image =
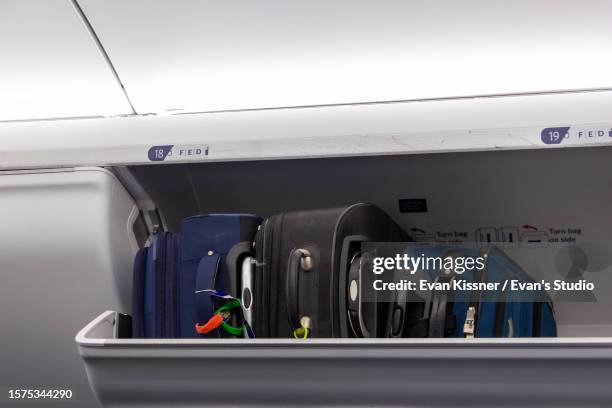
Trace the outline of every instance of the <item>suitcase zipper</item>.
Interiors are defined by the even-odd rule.
[[[268,254],[267,246],[267,242],[269,239],[268,235],[270,234],[269,227],[270,222],[268,218],[263,227],[261,245],[261,262],[262,272],[260,277],[259,294],[259,311],[260,327],[265,332],[265,336],[269,336],[268,319],[268,312],[266,304],[267,288],[268,284],[267,283],[269,271],[268,265],[266,263],[266,254]]]
[[[165,320],[165,257],[166,237],[166,233],[162,232],[156,236],[155,243],[155,274],[156,286],[155,290],[156,296],[155,300],[156,304],[155,337],[160,338],[165,336],[164,330]]]
[[[256,287],[257,292],[254,296],[254,301],[256,301],[257,308],[254,314],[254,327],[258,327],[263,332],[257,331],[254,335],[266,337],[270,336],[269,317],[268,318],[269,308],[269,282],[270,268],[266,260],[270,258],[272,250],[272,244],[273,224],[272,220],[274,217],[265,219],[256,237],[256,259],[261,269],[261,274],[256,274],[255,278],[258,283]]]
[[[508,304],[513,299],[508,289],[499,296],[501,296],[496,303],[496,312],[494,332],[494,337],[504,337],[503,334],[508,322],[508,319],[506,319],[506,309],[508,308]],[[511,275],[510,278],[511,280],[516,278],[516,275]],[[514,332],[512,327],[512,335],[507,337],[513,337]],[[510,330],[510,326],[508,326],[508,330]]]
[[[159,328],[159,337],[167,337],[167,332],[166,328],[167,324],[166,307],[166,297],[167,275],[166,277],[167,270],[166,266],[168,233],[163,233],[160,251],[160,259],[157,259],[161,266],[160,273],[160,281],[161,285],[158,293],[160,293],[159,302],[160,311]]]
[[[274,337],[278,335],[278,305],[280,293],[278,292],[279,288],[279,281],[285,278],[285,274],[280,272],[282,267],[279,261],[282,242],[282,235],[283,213],[269,218],[264,229],[264,251],[263,262],[264,278],[263,282],[264,286],[262,293],[263,297],[262,301],[265,305],[263,319],[265,331],[265,336],[270,337]],[[272,292],[273,288],[276,291]]]
[[[255,239],[255,264],[253,280],[254,290],[251,294],[252,296],[253,309],[252,314],[252,328],[256,336],[261,335],[260,329],[261,325],[259,320],[259,316],[261,312],[262,305],[261,292],[263,286],[262,282],[264,273],[265,273],[263,262],[263,236],[265,233],[265,226],[268,220],[266,219],[259,227]]]
[[[178,322],[177,313],[178,309],[177,294],[177,282],[178,248],[178,236],[172,234],[168,234],[167,246],[169,251],[166,255],[166,269],[165,274],[167,275],[166,280],[166,297],[164,301],[166,306],[165,308],[166,335],[169,338],[173,338],[177,337],[178,329]]]

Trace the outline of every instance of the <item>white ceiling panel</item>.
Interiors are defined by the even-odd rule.
[[[112,72],[96,46],[85,26],[68,0],[0,0],[0,120],[42,119],[63,117],[102,116],[131,113],[131,108]]]
[[[137,111],[141,113],[179,110],[198,111],[324,104],[601,88],[612,87],[612,2],[608,0],[561,1],[557,0],[406,1],[373,0],[356,2],[352,0],[275,1],[135,0],[79,0],[115,66]]]

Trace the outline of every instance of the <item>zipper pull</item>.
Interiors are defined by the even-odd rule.
[[[464,325],[463,330],[465,338],[475,338],[475,326],[476,310],[474,306],[467,307],[468,308]]]
[[[508,328],[508,333],[507,337],[510,338],[514,337],[514,327],[513,320],[511,317],[507,320]]]

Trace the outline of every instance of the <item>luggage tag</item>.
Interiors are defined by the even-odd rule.
[[[310,331],[311,321],[310,317],[306,316],[305,316],[301,318],[300,323],[300,327],[294,330],[293,333],[294,338],[299,339],[308,339],[309,337]]]
[[[241,336],[245,331],[249,339],[250,338],[255,338],[254,334],[249,324],[245,321],[242,310],[242,305],[240,300],[224,292],[213,289],[196,290],[196,293],[206,292],[215,297],[229,301],[214,312],[214,314],[209,321],[203,324],[196,323],[195,327],[197,334],[207,334],[220,327],[230,334],[236,336]],[[227,323],[231,318],[232,314],[232,309],[238,309],[241,317],[244,323],[242,327],[236,327],[232,326]]]

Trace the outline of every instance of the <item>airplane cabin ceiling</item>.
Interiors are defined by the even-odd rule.
[[[66,0],[0,0],[0,121],[89,116],[108,116],[132,113],[131,109],[119,85],[71,3]]]
[[[496,0],[440,1],[373,0],[356,2],[352,0],[322,1],[235,1],[227,2],[194,0],[164,1],[136,0],[78,0],[99,36],[117,69],[138,112],[200,111],[430,98],[607,87],[612,86],[612,2],[599,0],[573,1],[543,0],[500,1]]]
[[[460,2],[444,0],[434,2],[375,0],[356,2],[349,0],[323,1],[247,1],[217,2],[202,0],[76,0],[103,46],[125,89],[126,95],[70,0],[0,0],[0,120],[209,111],[469,96],[612,88],[612,2],[606,0],[564,1],[553,0],[521,1],[473,0]]]

